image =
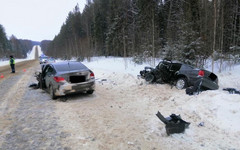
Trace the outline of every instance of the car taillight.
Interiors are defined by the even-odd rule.
[[[204,72],[205,71],[201,70],[198,72],[198,76],[204,77],[202,76],[204,76]]]
[[[92,79],[94,79],[94,74],[95,73],[91,72],[90,77]]]
[[[56,82],[60,82],[66,80],[62,77],[59,77],[55,76],[54,79]]]

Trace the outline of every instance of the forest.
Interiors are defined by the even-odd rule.
[[[39,42],[35,42],[35,41],[19,39],[13,35],[8,39],[4,28],[3,25],[0,24],[0,59],[9,59],[9,56],[12,55],[17,58],[26,58],[29,51],[30,50],[32,50],[32,48],[34,45],[38,45],[41,43]]]
[[[46,50],[47,55],[68,59],[74,56],[80,60],[93,56],[110,56],[133,57],[135,61],[140,63],[147,58],[167,58],[173,60],[177,60],[197,66],[202,66],[207,58],[212,58],[215,60],[230,60],[235,62],[239,61],[239,57],[240,49],[239,45],[240,41],[240,35],[239,0],[156,0],[87,0],[87,3],[82,13],[79,10],[78,5],[70,12],[58,35],[50,43]]]
[[[81,13],[77,4],[69,13],[59,32],[52,41],[42,41],[42,50],[48,55],[56,58],[69,59],[74,57],[80,60],[94,56],[109,56],[132,57],[136,63],[141,63],[147,59],[164,58],[181,61],[185,63],[194,65],[199,67],[203,66],[206,60],[210,58],[214,61],[222,62],[224,60],[234,63],[240,62],[240,46],[240,13],[239,0],[147,0],[87,0],[84,10]],[[6,50],[17,49],[15,38],[11,37],[8,43],[0,45],[0,53],[5,53]],[[7,40],[1,36],[1,41]]]

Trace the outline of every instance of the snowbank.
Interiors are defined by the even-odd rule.
[[[240,89],[240,65],[237,66],[235,66],[235,69],[231,71],[225,71],[221,73],[217,73],[219,79],[219,83],[220,87],[219,90],[213,91],[207,91],[203,92],[199,95],[193,96],[187,96],[182,90],[180,94],[179,91],[176,91],[176,95],[182,94],[182,97],[177,96],[180,102],[176,108],[180,106],[182,113],[186,111],[189,113],[196,113],[201,118],[207,122],[210,122],[218,127],[227,131],[240,132],[240,128],[239,124],[240,120],[240,95],[231,95],[227,92],[222,90],[224,88],[231,87],[235,88]],[[150,64],[137,65],[131,61],[131,58],[124,59],[122,58],[114,58],[112,57],[108,58],[103,57],[99,58],[95,58],[90,62],[84,61],[83,63],[95,72],[96,78],[104,76],[109,79],[113,78],[114,81],[115,82],[123,83],[129,85],[129,87],[137,82],[137,75],[139,75],[139,71],[143,69],[146,66],[150,66]],[[188,99],[187,106],[185,99]],[[173,93],[172,98],[176,97]]]

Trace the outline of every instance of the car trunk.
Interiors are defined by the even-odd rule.
[[[82,75],[74,75],[69,77],[69,82],[72,83],[79,83],[87,81],[86,80],[86,76]]]
[[[75,72],[77,71],[66,72],[61,74],[60,76],[64,78],[68,83],[82,83],[88,81],[90,78],[90,72],[87,70],[82,70],[84,71],[79,71]]]
[[[218,80],[217,76],[213,73],[206,70],[204,70],[205,74],[204,76],[212,80],[213,82],[214,80],[217,84]]]

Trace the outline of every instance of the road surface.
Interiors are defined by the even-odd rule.
[[[222,129],[218,126],[208,121],[208,118],[214,118],[214,110],[207,109],[204,113],[207,118],[202,117],[196,113],[195,109],[187,109],[187,103],[199,100],[195,97],[191,97],[185,94],[184,90],[180,91],[167,85],[149,84],[128,74],[107,72],[99,70],[96,76],[96,90],[92,95],[82,94],[67,96],[67,101],[63,102],[63,98],[52,100],[47,92],[40,89],[30,89],[29,85],[37,82],[33,73],[41,68],[37,60],[26,61],[16,65],[16,74],[10,74],[10,66],[0,67],[0,71],[4,73],[4,78],[0,79],[0,94],[1,98],[0,103],[0,150],[94,150],[132,150],[191,149],[237,149],[240,147],[239,138],[239,133],[228,132]],[[165,115],[169,115],[175,112],[180,112],[184,120],[191,122],[190,127],[184,134],[175,134],[167,137],[164,124],[155,116],[158,110]],[[206,126],[200,127],[197,125],[205,119]],[[212,97],[218,94],[209,92]],[[205,105],[201,105],[200,108]]]

